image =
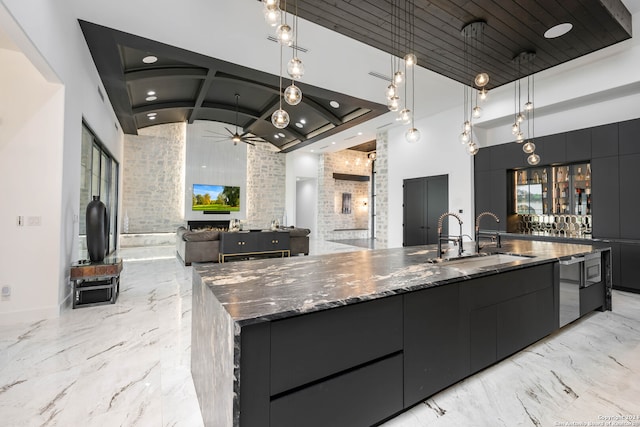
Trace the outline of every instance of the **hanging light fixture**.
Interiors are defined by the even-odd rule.
[[[473,79],[473,82],[468,85],[463,85],[463,119],[462,132],[459,136],[460,142],[465,145],[466,152],[471,155],[475,155],[479,151],[479,147],[474,139],[473,122],[482,116],[482,109],[479,104],[487,98],[488,94],[488,90],[486,87],[489,82],[489,75],[485,72],[478,72]],[[479,56],[478,41],[482,46],[484,43],[484,31],[486,23],[483,21],[474,21],[464,26],[461,32],[464,43],[464,70],[465,76],[473,77],[470,65],[470,51],[473,46],[475,52],[475,57]],[[474,89],[474,84],[478,89]]]
[[[514,86],[514,110],[515,122],[512,126],[512,130],[516,136],[516,142],[523,143],[522,150],[527,155],[527,163],[533,166],[539,164],[541,159],[539,155],[535,153],[536,146],[534,142],[535,129],[534,88],[533,60],[535,59],[535,52],[525,51],[517,55],[513,60],[517,70],[516,80]],[[521,85],[522,87],[521,67],[524,63],[528,66],[527,77],[527,99],[523,106],[521,100]],[[527,136],[525,137],[521,124],[526,121]]]
[[[285,101],[290,105],[298,105],[302,100],[302,92],[300,88],[295,85],[295,80],[300,80],[304,72],[304,66],[301,60],[297,56],[297,46],[298,44],[297,39],[299,31],[298,22],[297,0],[295,2],[294,26],[295,30],[295,42],[292,44],[293,58],[289,61],[287,69],[289,76],[292,78],[291,85],[286,88],[284,93]]]
[[[286,19],[287,14],[286,13],[286,0],[285,1],[284,6],[284,22],[280,23],[276,28],[276,37],[280,44],[290,46],[293,41],[294,34],[293,33],[293,28],[287,24]]]
[[[280,23],[281,15],[281,11],[279,7],[279,0],[263,0],[264,7],[263,11],[265,20],[270,26],[276,26]]]
[[[415,40],[415,0],[411,0],[409,4],[410,11],[405,10],[406,22],[409,22],[409,30],[405,48],[410,48],[410,53],[405,55],[405,67],[410,66],[411,84],[411,111],[406,112],[410,117],[411,127],[406,131],[405,136],[407,142],[412,143],[418,142],[421,137],[421,133],[415,126],[415,70],[417,62],[417,58],[413,52],[415,52],[414,44]],[[405,93],[409,82],[408,80],[405,86]],[[407,79],[409,74],[407,73]]]
[[[274,111],[271,118],[272,123],[275,127],[279,129],[283,129],[288,126],[290,121],[289,114],[282,107],[282,63],[283,59],[282,56],[283,46],[281,43],[280,48],[280,64],[279,87],[279,106],[278,110]]]
[[[397,62],[394,52],[396,48],[397,7],[397,0],[391,0],[390,29],[391,52],[390,56],[391,74],[390,82],[386,89],[387,106],[390,111],[398,111],[400,108],[400,102],[398,86],[399,85],[396,81],[398,71],[397,68]],[[400,82],[402,79],[402,75],[400,74]]]

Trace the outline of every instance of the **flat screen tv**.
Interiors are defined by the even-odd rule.
[[[192,201],[192,211],[220,212],[235,212],[240,211],[240,187],[234,186],[211,185],[203,184],[193,184]]]

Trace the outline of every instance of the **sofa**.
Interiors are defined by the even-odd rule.
[[[177,231],[176,236],[176,249],[178,257],[182,260],[185,266],[189,266],[194,262],[218,262],[219,256],[219,247],[220,233],[225,232],[218,229],[208,229],[188,230],[185,226],[180,226]],[[290,238],[290,252],[291,256],[300,254],[309,255],[309,238],[310,230],[305,228],[291,227],[281,227],[279,231],[288,231]]]

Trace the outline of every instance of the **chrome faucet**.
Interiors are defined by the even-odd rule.
[[[475,233],[476,253],[480,253],[480,221],[483,216],[492,216],[498,224],[500,221],[496,214],[487,211],[479,214],[476,219],[475,224]],[[499,232],[489,234],[492,240],[495,239],[497,243],[497,247],[500,248],[501,246],[501,238]]]
[[[463,252],[463,241],[462,226],[463,222],[459,215],[455,213],[451,212],[446,212],[441,215],[438,220],[438,228],[437,226],[438,235],[437,258],[441,258],[444,253],[442,250],[442,241],[452,241],[458,244],[458,256],[461,256]],[[448,236],[442,237],[442,226],[444,218],[448,216],[453,216],[458,220],[460,228],[460,235],[456,237]]]

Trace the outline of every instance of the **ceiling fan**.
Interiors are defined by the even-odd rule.
[[[222,141],[230,139],[236,146],[238,142],[242,142],[254,146],[256,142],[267,142],[266,140],[249,132],[245,132],[241,134],[238,131],[238,106],[239,94],[236,93],[235,96],[236,100],[235,117],[235,132],[231,131],[229,128],[225,127],[225,130],[229,133],[227,134],[207,130],[215,135],[206,135],[205,137],[217,138],[218,141]]]

